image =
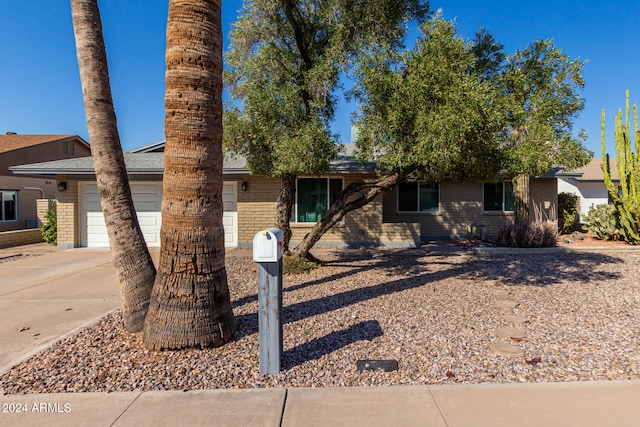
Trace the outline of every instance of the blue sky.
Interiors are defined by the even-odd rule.
[[[505,46],[506,53],[525,46],[534,40],[553,38],[556,45],[572,58],[579,57],[587,62],[584,68],[586,108],[575,122],[575,129],[584,128],[589,135],[587,146],[600,156],[600,118],[603,107],[607,113],[609,151],[613,150],[613,119],[618,110],[624,107],[625,89],[631,89],[631,103],[640,101],[640,56],[637,52],[640,39],[640,27],[637,22],[640,10],[637,0],[622,0],[614,2],[586,1],[539,1],[531,2],[507,1],[445,1],[433,0],[432,9],[442,8],[445,19],[456,19],[459,32],[469,38],[483,25]],[[75,51],[69,0],[2,0],[0,7],[0,133],[15,132],[26,134],[78,134],[88,139]],[[148,0],[104,0],[100,2],[113,93],[122,144],[125,150],[164,138],[164,59],[165,33],[168,1]],[[333,128],[347,143],[350,138],[350,112],[355,106],[341,102]],[[223,0],[223,22],[225,33],[236,17],[242,1]]]

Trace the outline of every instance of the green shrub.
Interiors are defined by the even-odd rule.
[[[57,245],[57,207],[56,202],[52,200],[49,203],[49,207],[46,216],[46,222],[42,225],[41,231],[43,238],[45,242],[51,245]]]
[[[625,235],[624,230],[620,226],[617,217],[617,211],[615,205],[602,204],[590,208],[584,219],[586,224],[582,228],[598,239],[603,240],[625,240]]]
[[[499,246],[503,246],[519,248],[531,248],[554,247],[557,245],[557,240],[558,232],[555,222],[551,221],[532,221],[527,223],[517,224],[512,224],[503,229],[499,234],[496,243]]]
[[[561,233],[566,234],[566,233],[570,233],[573,229],[577,215],[577,212],[562,211],[562,216]]]
[[[321,261],[311,256],[311,259],[306,258],[299,256],[291,254],[285,254],[283,257],[283,274],[300,274],[308,272],[313,270],[319,267],[322,263]]]
[[[579,200],[579,196],[569,193],[563,192],[558,194],[558,209],[559,213],[558,218],[561,218],[561,223],[560,225],[562,234],[571,232],[575,224],[577,216],[577,208]]]

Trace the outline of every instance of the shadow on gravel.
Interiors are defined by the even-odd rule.
[[[551,286],[559,282],[565,282],[586,283],[595,281],[614,280],[622,277],[619,272],[604,271],[597,269],[600,265],[625,264],[622,259],[611,255],[600,253],[578,252],[569,254],[548,254],[508,255],[498,256],[486,259],[476,259],[471,263],[477,278],[493,280],[500,284],[515,286],[521,285],[530,286]]]
[[[312,286],[320,286],[331,281],[355,275],[363,271],[379,270],[379,276],[388,276],[389,280],[369,286],[354,279],[354,288],[346,291],[288,305],[283,308],[283,323],[288,323],[323,314],[365,301],[419,287],[433,285],[436,281],[454,278],[475,282],[490,279],[494,284],[514,286],[552,286],[558,282],[585,283],[596,281],[615,280],[621,277],[621,273],[597,270],[599,265],[624,264],[623,260],[614,256],[596,253],[575,253],[567,255],[550,254],[507,255],[481,259],[461,249],[455,252],[430,254],[412,249],[408,251],[380,251],[370,263],[371,258],[363,258],[364,253],[350,260],[344,258],[329,262],[327,266],[352,262],[353,270],[302,283],[291,287],[296,289]],[[238,324],[236,339],[258,332],[258,321],[257,312],[236,317]],[[468,263],[456,258],[461,256],[468,257]],[[402,273],[405,277],[393,279],[398,273]],[[286,287],[286,277],[284,293],[293,290]],[[252,298],[256,300],[257,294],[242,299]]]
[[[284,277],[283,293],[290,292],[309,287],[319,285],[351,276],[356,275],[361,272],[373,269],[380,269],[386,275],[391,276],[399,272],[404,273],[412,273],[419,274],[425,271],[421,263],[416,262],[414,258],[425,256],[425,252],[415,248],[398,250],[390,254],[381,255],[380,249],[364,249],[342,250],[337,258],[323,262],[323,266],[348,268],[348,270],[318,279],[314,280],[310,280],[299,284],[287,286],[287,276]],[[236,308],[257,301],[257,294],[252,294],[232,301],[232,308]],[[377,260],[371,264],[359,265],[356,263],[371,260]]]
[[[323,356],[331,353],[357,341],[370,341],[384,334],[377,320],[368,320],[356,324],[346,329],[333,332],[320,338],[314,339],[285,351],[282,356],[283,365],[283,369],[289,369],[305,362],[321,358]]]

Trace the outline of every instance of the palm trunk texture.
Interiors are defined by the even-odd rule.
[[[222,223],[222,59],[221,2],[200,0],[170,0],[167,30],[165,118],[166,145],[165,145],[160,259],[143,337],[145,347],[154,350],[220,346],[231,339],[235,331],[235,321],[231,307],[225,265],[224,231]]]
[[[105,219],[113,261],[119,282],[125,328],[131,332],[138,332],[142,330],[147,312],[152,288],[155,276],[155,268],[140,229],[132,199],[122,149],[120,143],[115,112],[113,105],[100,15],[97,0],[71,0],[72,15],[77,54],[91,151],[102,209]]]

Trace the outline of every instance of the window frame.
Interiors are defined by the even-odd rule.
[[[499,182],[483,182],[482,205],[484,214],[510,214],[514,213],[514,209],[506,210],[506,204],[507,200],[506,195],[506,185],[504,184],[511,183],[511,197],[513,198],[513,180],[504,180]],[[501,209],[493,210],[486,210],[486,185],[502,185],[502,192]]]
[[[299,177],[296,177],[296,191],[294,205],[294,219],[293,223],[298,224],[314,224],[318,221],[299,221],[299,194],[300,196],[299,187],[299,180],[304,179],[316,179],[325,180],[326,189],[327,197],[326,204],[327,202],[327,210],[331,205],[331,193],[330,180],[340,180],[341,185],[341,189],[340,191],[344,190],[344,177],[340,176],[303,176]]]
[[[414,211],[410,210],[400,210],[400,185],[397,186],[396,197],[396,213],[401,214],[436,214],[440,213],[441,191],[440,183],[438,182],[416,181],[412,181],[404,184],[417,184],[416,191],[416,196],[417,208],[419,209]],[[420,187],[424,184],[436,185],[437,197],[437,208],[434,210],[420,210],[420,198],[421,194]]]
[[[19,219],[19,214],[18,207],[19,209],[18,196],[18,190],[0,190],[0,222],[4,223],[7,222],[17,222]],[[6,219],[5,208],[5,193],[11,193],[15,195],[14,203],[15,203],[14,209],[15,213],[15,219]]]

